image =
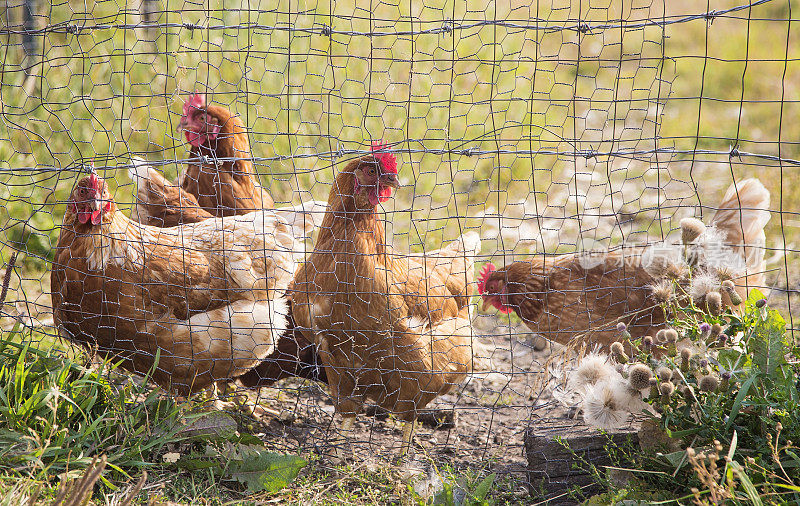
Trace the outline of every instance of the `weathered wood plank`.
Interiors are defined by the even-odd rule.
[[[525,449],[528,462],[528,476],[531,492],[535,498],[546,499],[554,499],[553,504],[574,504],[575,501],[564,494],[572,487],[582,487],[587,493],[594,482],[588,471],[588,463],[598,466],[607,465],[611,463],[606,447],[610,444],[621,446],[634,446],[638,444],[637,427],[631,426],[625,429],[606,433],[601,432],[578,421],[561,419],[542,419],[534,421],[524,434]]]

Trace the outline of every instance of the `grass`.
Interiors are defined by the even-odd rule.
[[[0,262],[5,262],[14,248],[22,250],[9,296],[17,314],[29,314],[40,332],[28,336],[32,351],[65,348],[52,334],[47,269],[76,172],[64,169],[94,158],[122,208],[132,202],[132,186],[123,167],[132,155],[144,155],[175,178],[187,151],[176,129],[184,93],[197,89],[240,114],[249,128],[253,153],[262,180],[278,203],[326,197],[337,160],[321,155],[343,149],[364,149],[371,139],[383,138],[397,147],[405,186],[389,204],[392,241],[400,249],[436,248],[470,226],[482,231],[484,255],[498,264],[535,253],[576,250],[584,237],[607,244],[665,236],[683,216],[713,207],[733,177],[759,176],[772,193],[774,216],[767,229],[769,284],[792,291],[800,279],[800,191],[794,166],[745,157],[694,154],[581,157],[563,153],[659,148],[726,150],[731,148],[800,160],[800,58],[800,32],[787,19],[797,20],[800,4],[778,0],[722,16],[642,29],[534,30],[492,24],[436,33],[421,33],[447,24],[496,19],[551,28],[581,20],[591,24],[688,15],[740,5],[739,1],[601,2],[552,2],[499,2],[435,0],[379,3],[368,11],[360,1],[248,3],[252,10],[235,9],[229,2],[162,2],[158,21],[171,27],[122,29],[118,25],[139,23],[138,3],[70,0],[55,4],[38,18],[39,25],[107,26],[95,29],[51,31],[35,38],[45,62],[35,59],[28,79],[19,34],[0,32]],[[219,494],[220,502],[236,497],[194,474],[170,484],[176,498],[198,493]],[[21,22],[19,1],[0,6],[0,25],[17,31]],[[379,475],[351,480],[378,494],[388,486]],[[775,293],[770,303],[791,320],[790,295]],[[253,24],[256,28],[191,29],[182,23],[234,26]],[[414,35],[371,37],[342,33],[405,31]],[[0,478],[0,491],[11,493],[19,482]],[[469,148],[486,152],[475,155],[435,152]],[[333,478],[302,475],[298,483],[318,479],[328,486]],[[328,25],[335,30],[331,37],[309,32]]]

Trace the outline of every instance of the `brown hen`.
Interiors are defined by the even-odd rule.
[[[379,204],[388,200],[399,185],[395,157],[374,144],[373,154],[351,161],[334,181],[325,215],[313,253],[297,273],[290,290],[293,301],[293,313],[299,329],[317,344],[336,408],[343,418],[342,428],[348,433],[366,398],[370,399],[407,422],[414,422],[418,412],[437,396],[447,392],[464,378],[473,366],[472,332],[468,304],[473,282],[473,257],[480,244],[477,233],[471,231],[446,248],[432,254],[409,256],[396,255],[386,241],[386,234],[379,215]],[[413,423],[407,423],[404,429],[403,453],[407,450],[413,437]]]
[[[626,323],[634,335],[643,335],[662,326],[665,318],[655,291],[659,281],[670,278],[685,279],[686,266],[683,262],[684,246],[676,244],[658,244],[647,248],[634,246],[591,255],[575,253],[512,263],[498,270],[491,263],[485,266],[478,284],[484,310],[493,307],[504,313],[515,312],[530,329],[546,338],[563,344],[579,334],[584,340],[605,345],[620,337],[615,325],[619,322]],[[733,279],[737,293],[744,299],[748,287],[764,286],[764,227],[769,219],[770,194],[757,179],[748,179],[730,187],[710,222],[711,226],[703,232],[688,246],[699,270],[695,271],[693,286],[687,279],[685,287],[694,298],[702,297],[700,283],[719,286],[724,279]],[[728,305],[732,305],[729,297],[723,295]]]
[[[51,274],[51,295],[55,322],[64,336],[78,343],[97,346],[102,353],[119,355],[125,368],[143,374],[152,368],[157,354],[161,356],[152,378],[159,384],[185,395],[199,390],[216,381],[229,380],[247,372],[273,351],[277,340],[287,327],[288,304],[285,293],[303,249],[302,239],[321,218],[324,203],[310,202],[296,208],[261,211],[233,217],[208,219],[199,223],[168,228],[151,227],[131,220],[118,210],[104,181],[93,173],[78,182],[69,200],[60,233]]]

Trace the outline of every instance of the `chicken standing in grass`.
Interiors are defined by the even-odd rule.
[[[373,144],[373,153],[350,162],[336,177],[329,196],[327,211],[319,232],[314,251],[297,273],[290,289],[294,315],[299,329],[317,344],[337,411],[343,417],[342,430],[348,434],[367,397],[405,421],[403,452],[407,450],[413,438],[413,424],[420,409],[458,384],[473,367],[473,344],[469,308],[473,279],[473,258],[480,246],[478,234],[470,231],[447,247],[434,253],[408,256],[396,254],[387,243],[384,227],[379,214],[379,204],[389,200],[399,184],[395,157],[382,146]]]
[[[691,239],[686,247],[676,244],[661,244],[647,248],[634,246],[606,252],[600,258],[577,254],[568,254],[512,263],[499,270],[489,263],[484,267],[478,284],[484,310],[493,307],[504,313],[515,312],[529,328],[549,339],[564,344],[575,336],[585,334],[584,339],[606,345],[620,337],[615,325],[622,321],[633,335],[642,335],[662,327],[665,315],[659,304],[669,297],[671,279],[679,281],[698,304],[705,304],[703,298],[710,292],[722,293],[726,305],[737,306],[723,287],[726,280],[731,280],[739,299],[745,299],[748,287],[762,287],[764,283],[765,226],[769,219],[770,194],[757,179],[748,179],[730,187],[707,228],[701,223],[684,223],[684,240]],[[699,267],[691,282],[684,276],[688,271],[683,248],[688,248],[689,259]]]
[[[288,303],[284,292],[293,277],[298,257],[302,258],[303,238],[319,223],[325,203],[309,202],[295,208],[261,211],[233,217],[208,219],[199,223],[168,228],[151,227],[131,220],[118,210],[105,182],[94,173],[80,180],[69,198],[55,254],[51,276],[51,295],[55,322],[63,334],[72,341],[97,346],[102,353],[119,355],[128,370],[144,373],[152,368],[157,354],[161,356],[152,378],[159,384],[185,396],[218,381],[232,379],[251,369],[274,350],[276,341],[287,326]]]

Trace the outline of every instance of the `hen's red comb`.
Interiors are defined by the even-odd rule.
[[[203,109],[206,105],[206,100],[205,96],[198,93],[193,93],[195,94],[189,96],[188,100],[184,103],[183,108],[183,115],[187,117],[193,106],[195,109]]]
[[[381,165],[384,172],[396,174],[398,173],[396,157],[390,152],[375,152],[382,150],[389,150],[388,146],[381,141],[373,141],[371,145],[371,149],[375,157]]]
[[[479,294],[484,295],[485,284],[492,272],[496,271],[496,266],[490,262],[485,264],[481,271],[479,278],[477,282]]]
[[[92,188],[99,191],[102,185],[101,180],[96,174],[95,169],[94,162],[92,162],[88,165],[90,166],[89,171],[89,181]]]

